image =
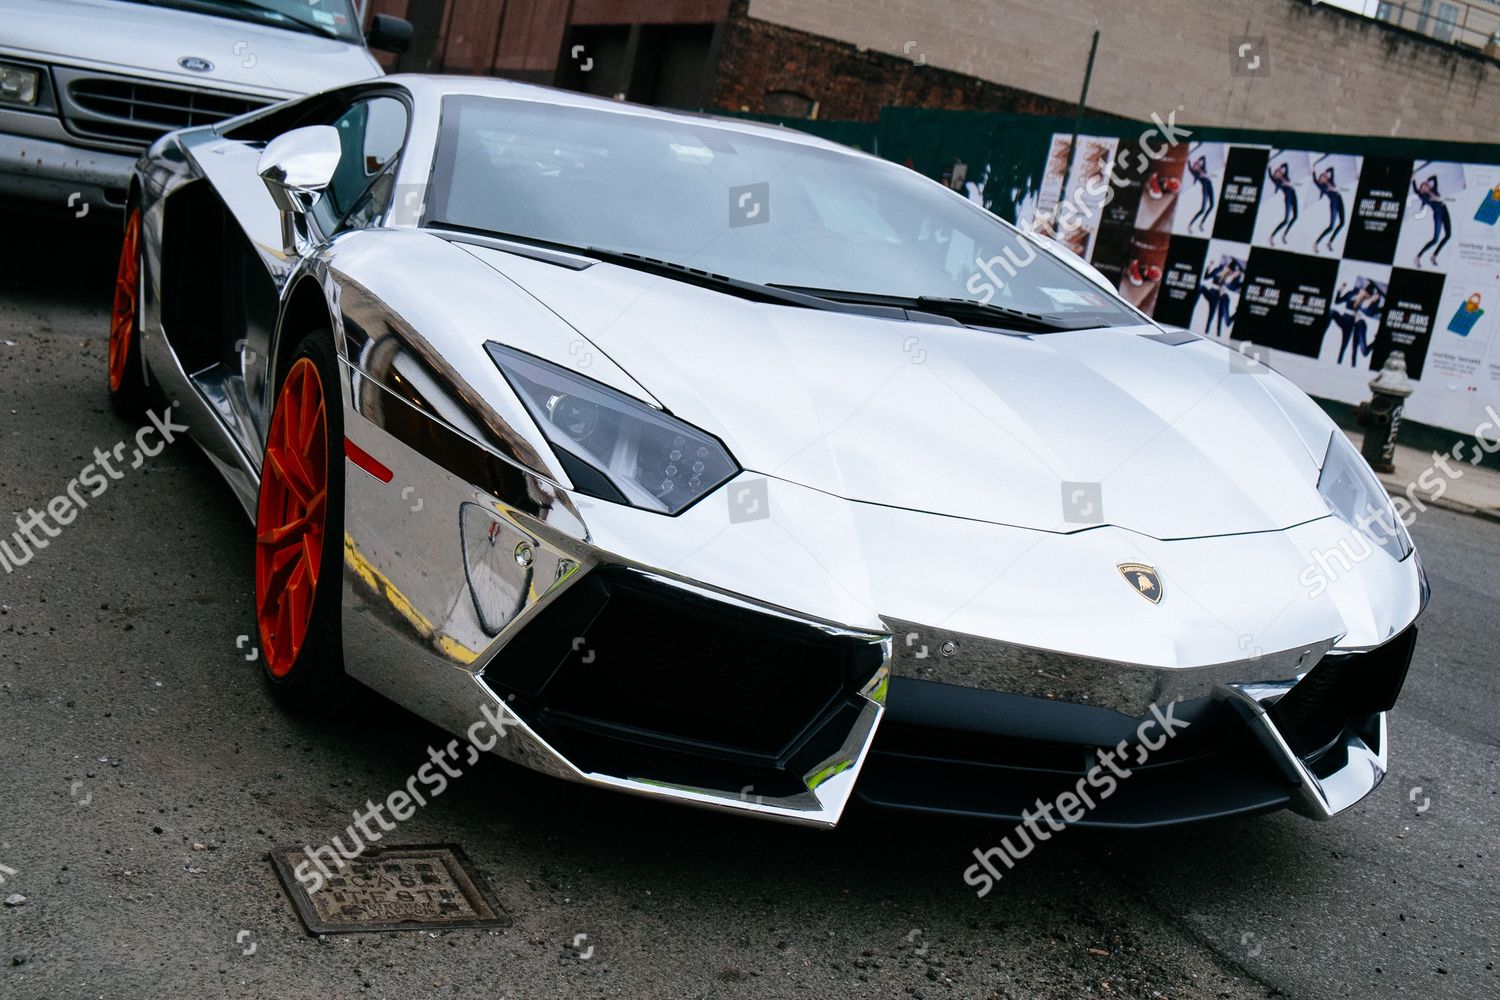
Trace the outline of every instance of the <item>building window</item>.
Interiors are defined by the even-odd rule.
[[[1453,42],[1454,30],[1458,23],[1459,15],[1459,9],[1457,5],[1452,3],[1439,3],[1438,12],[1433,32],[1433,36],[1446,42]]]
[[[1423,34],[1428,34],[1429,17],[1433,0],[1421,0],[1416,23],[1416,31]]]

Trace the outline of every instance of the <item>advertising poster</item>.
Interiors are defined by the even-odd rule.
[[[1119,286],[1119,292],[1122,297],[1149,315],[1154,311],[1166,268],[1168,251],[1172,238],[1168,230],[1135,229],[1132,234],[1129,252],[1130,259],[1124,270]]]
[[[1263,184],[1266,178],[1269,149],[1234,146],[1227,151],[1225,173],[1213,232],[1214,238],[1249,244],[1253,239]]]
[[[1146,175],[1135,221],[1135,229],[1171,233],[1178,201],[1182,192],[1183,178],[1187,162],[1187,148],[1179,145],[1169,149],[1162,157],[1154,162]]]
[[[1306,254],[1333,257],[1341,256],[1347,232],[1348,205],[1356,196],[1361,161],[1359,157],[1294,150],[1271,150],[1261,187],[1260,208],[1254,231],[1254,245]]]
[[[1439,313],[1445,277],[1437,272],[1397,267],[1392,270],[1386,313],[1371,355],[1370,369],[1378,371],[1392,350],[1403,350],[1409,377],[1421,380],[1431,338]]]
[[[1251,248],[1246,244],[1220,240],[1208,241],[1204,267],[1199,286],[1199,297],[1194,307],[1188,328],[1205,335],[1222,338],[1232,336],[1234,319],[1238,312],[1246,276]]]
[[[1121,295],[1165,325],[1182,326],[1209,337],[1247,341],[1269,349],[1271,365],[1314,396],[1355,405],[1369,398],[1368,383],[1397,349],[1417,387],[1405,411],[1409,419],[1467,434],[1484,419],[1484,406],[1500,402],[1500,165],[1361,155],[1228,142],[1183,142],[1152,162],[1140,157],[1136,175],[1111,185],[1112,194],[1070,243],[1118,286]],[[1074,158],[1077,181],[1112,167],[1119,143],[1081,136]],[[1067,135],[1053,136],[1051,199],[1060,188]]]
[[[1476,280],[1471,272],[1461,276],[1449,276],[1437,312],[1440,323],[1434,335],[1433,348],[1449,354],[1466,356],[1477,359],[1495,356],[1495,319],[1496,299],[1500,299],[1500,274],[1488,276],[1486,280]]]
[[[1319,356],[1338,277],[1339,261],[1329,258],[1313,258],[1285,250],[1254,247],[1250,252],[1241,301],[1234,319],[1233,337],[1277,350],[1314,358]]]
[[[1148,314],[1154,310],[1167,265],[1168,250],[1172,242],[1172,228],[1182,190],[1182,180],[1187,164],[1187,145],[1179,144],[1171,147],[1147,169],[1137,207],[1129,253],[1118,287],[1122,296]]]
[[[1080,136],[1076,148],[1069,186],[1074,203],[1078,206],[1081,224],[1070,227],[1064,226],[1057,238],[1086,261],[1092,257],[1105,200],[1110,198],[1109,178],[1118,144],[1115,138],[1087,137]]]
[[[1361,383],[1368,381],[1371,355],[1380,332],[1389,300],[1391,267],[1383,265],[1359,261],[1343,261],[1339,267],[1337,284],[1330,307],[1329,322],[1320,359],[1337,369],[1346,368],[1355,374],[1354,381]]]
[[[1383,264],[1347,259],[1339,263],[1334,290],[1325,327],[1321,336],[1321,348],[1316,357],[1273,352],[1272,365],[1306,391],[1322,398],[1355,402],[1369,398],[1368,384],[1372,376],[1371,361],[1390,297],[1391,266]]]
[[[1303,234],[1312,236],[1312,250],[1314,254],[1340,257],[1345,255],[1350,207],[1355,202],[1362,173],[1362,157],[1339,154],[1311,154],[1312,183],[1315,195],[1308,208],[1313,223]]]
[[[1466,186],[1466,170],[1463,164],[1420,162],[1414,165],[1406,196],[1407,206],[1398,242],[1395,264],[1421,269],[1444,271],[1454,257],[1447,253],[1452,239],[1455,212],[1468,200],[1463,197]]]
[[[1130,250],[1140,203],[1144,196],[1146,179],[1152,162],[1144,156],[1120,156],[1118,150],[1111,181],[1113,196],[1103,206],[1091,258],[1100,272],[1118,287],[1123,278],[1125,267],[1131,258]]]
[[[1051,235],[1050,220],[1061,199],[1061,190],[1068,161],[1069,136],[1054,134],[1051,139],[1048,155],[1037,189],[1034,194],[1022,200],[1017,216],[1017,224],[1021,228]]]
[[[1413,166],[1411,160],[1365,159],[1361,172],[1344,253],[1345,257],[1385,264],[1394,262]]]
[[[1472,412],[1475,400],[1500,400],[1500,348],[1494,331],[1493,312],[1500,294],[1500,166],[1418,161],[1414,166],[1398,253],[1411,255],[1413,266],[1419,261],[1425,270],[1444,273],[1444,282],[1427,345],[1424,375],[1434,391],[1424,392],[1416,411],[1440,421],[1457,412]]]
[[[1067,181],[1071,201],[1077,211],[1062,212],[1062,191],[1071,135],[1053,134],[1048,158],[1034,206],[1018,220],[1021,226],[1058,240],[1084,260],[1092,259],[1104,202],[1111,198],[1110,174],[1119,140],[1112,137],[1078,136]],[[1077,220],[1077,225],[1063,225],[1070,217]]]
[[[1169,245],[1164,272],[1153,315],[1160,323],[1184,327],[1192,327],[1194,311],[1199,301],[1200,287],[1209,245],[1209,240],[1185,236],[1174,236]]]
[[[1191,143],[1187,150],[1185,171],[1172,230],[1175,235],[1207,237],[1212,233],[1222,193],[1228,147],[1221,143]]]

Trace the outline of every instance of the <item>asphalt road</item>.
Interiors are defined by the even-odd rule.
[[[396,708],[374,700],[338,723],[306,723],[276,708],[235,640],[251,633],[251,528],[205,458],[184,443],[126,473],[28,564],[0,579],[0,898],[24,894],[23,904],[0,906],[0,997],[798,997],[1465,997],[1500,997],[1496,830],[1500,830],[1499,526],[1433,509],[1413,529],[1435,587],[1406,694],[1392,718],[1393,770],[1374,795],[1330,824],[1286,814],[1127,837],[1070,831],[1041,846],[982,901],[960,878],[973,848],[997,841],[994,827],[855,812],[832,834],[748,822],[560,784],[497,761],[483,761],[387,840],[461,843],[515,921],[508,929],[312,937],[306,934],[265,858],[271,847],[321,843],[349,822],[349,812],[401,785],[446,737]],[[92,456],[136,432],[108,408],[103,384],[113,248],[107,236],[70,231],[36,239],[19,219],[0,220],[0,524],[60,493]]]

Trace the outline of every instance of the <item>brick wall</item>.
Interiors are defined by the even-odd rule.
[[[1061,100],[935,66],[917,66],[916,58],[890,54],[751,16],[747,11],[749,0],[734,0],[721,43],[712,101],[716,108],[781,114],[785,110],[767,99],[774,94],[804,95],[817,103],[819,118],[874,121],[883,105],[1044,114],[1073,114],[1078,97]]]
[[[1092,30],[1102,31],[1089,107],[1138,120],[1183,106],[1177,120],[1236,127],[1493,142],[1495,101],[1500,97],[1500,66],[1485,58],[1305,0],[908,0],[742,0],[744,17],[732,20],[720,74],[719,106],[754,109],[768,88],[785,84],[823,102],[820,117],[867,117],[883,103],[974,107],[1071,112],[1081,84]],[[1236,45],[1245,37],[1266,39],[1266,76],[1236,72]],[[953,73],[988,82],[988,86],[962,84]]]

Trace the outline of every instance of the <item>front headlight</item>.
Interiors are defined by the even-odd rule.
[[[545,435],[577,491],[587,495],[674,516],[737,474],[740,468],[716,438],[634,398],[574,372],[491,341],[487,351]]]
[[[37,69],[6,63],[0,63],[0,103],[33,105],[37,103],[40,86],[40,73]]]
[[[1318,490],[1332,513],[1398,561],[1405,559],[1412,551],[1413,546],[1404,524],[1398,516],[1388,494],[1366,462],[1343,432],[1336,429],[1332,434],[1318,482]]]

